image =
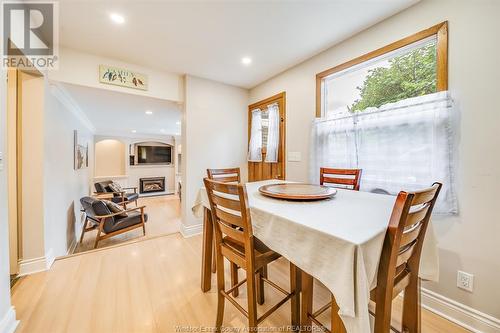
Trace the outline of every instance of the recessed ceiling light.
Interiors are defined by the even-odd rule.
[[[152,115],[153,113],[153,111],[148,110],[144,112],[146,113],[144,114],[148,115]]]
[[[176,125],[180,125],[181,123],[182,122],[178,121],[177,120]]]
[[[138,131],[134,129],[130,131],[133,133],[136,133]]]
[[[125,18],[121,15],[116,13],[111,13],[110,16],[111,20],[115,23],[119,24],[123,24],[125,22]]]
[[[166,130],[162,128],[161,130],[160,128],[160,132],[164,133]]]
[[[247,66],[251,64],[252,63],[252,59],[249,57],[244,57],[241,59],[241,63],[244,65],[248,65]]]

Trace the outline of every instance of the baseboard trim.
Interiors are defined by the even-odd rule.
[[[423,287],[421,290],[421,299],[422,307],[442,317],[447,319],[456,324],[476,333],[500,333],[500,319],[494,317],[484,313],[458,302],[436,293]]]
[[[70,245],[67,251],[67,254],[65,255],[69,255],[73,254],[77,247],[78,243],[75,237]],[[83,224],[82,227],[83,229]]]
[[[19,323],[19,320],[16,320],[16,314],[15,310],[13,306],[11,306],[6,313],[3,318],[0,319],[0,333],[14,333]]]
[[[54,262],[55,261],[55,257],[53,249],[52,248],[47,251],[45,256],[46,260],[46,269],[49,270]]]
[[[188,238],[202,233],[203,227],[203,226],[204,225],[200,224],[189,226],[187,226],[183,224],[181,224],[180,232],[181,234],[184,238]]]
[[[171,189],[167,189],[167,190],[163,192],[159,192],[147,193],[141,193],[139,194],[139,198],[146,198],[164,196],[168,196],[173,195],[175,194],[175,190]]]
[[[19,272],[18,276],[23,276],[43,271],[47,270],[47,260],[45,256],[43,257],[36,258],[24,260],[20,260],[19,265]]]

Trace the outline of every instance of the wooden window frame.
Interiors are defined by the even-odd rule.
[[[429,28],[421,31],[373,51],[341,64],[321,72],[316,75],[316,117],[322,117],[322,83],[325,78],[333,74],[393,51],[416,42],[435,35],[437,38],[436,46],[437,52],[436,64],[437,62],[437,83],[436,85],[437,91],[443,91],[448,89],[448,21],[444,21]]]

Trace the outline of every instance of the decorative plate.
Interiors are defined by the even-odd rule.
[[[279,184],[272,184],[261,186],[258,191],[263,195],[275,198],[290,200],[317,200],[328,199],[332,197],[337,193],[336,189],[330,187],[319,185],[299,183],[283,183]]]

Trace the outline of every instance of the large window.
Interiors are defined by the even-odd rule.
[[[446,22],[347,63],[318,74],[318,96],[319,116],[313,124],[311,174],[313,183],[318,181],[320,167],[344,168],[362,168],[361,190],[379,193],[397,194],[401,190],[416,190],[428,187],[434,182],[442,182],[443,186],[435,212],[454,213],[458,210],[453,186],[455,129],[453,115],[453,101],[447,89],[446,57]]]
[[[340,65],[317,74],[317,96],[316,117],[327,117],[340,113],[363,111],[371,107],[379,107],[385,104],[399,101],[408,98],[415,97],[446,90],[447,86],[447,23],[445,22]]]

